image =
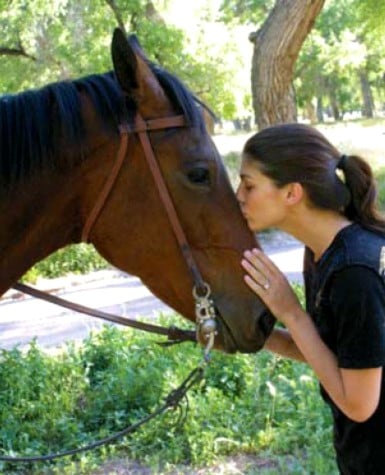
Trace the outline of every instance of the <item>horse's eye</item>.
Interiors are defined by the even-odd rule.
[[[200,167],[201,168],[196,168],[192,170],[187,173],[187,176],[190,182],[194,184],[205,185],[210,185],[210,174],[208,169]]]

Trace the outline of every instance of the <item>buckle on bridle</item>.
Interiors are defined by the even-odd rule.
[[[198,291],[196,286],[193,287],[193,296],[195,300],[195,309],[197,328],[197,340],[200,333],[207,341],[204,351],[204,357],[205,361],[209,361],[209,353],[213,346],[217,328],[215,307],[213,301],[210,297],[211,291],[210,286],[205,282],[203,282],[203,295]],[[202,284],[199,289],[202,290]]]

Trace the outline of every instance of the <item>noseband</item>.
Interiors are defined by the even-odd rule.
[[[171,197],[166,185],[147,132],[178,127],[187,127],[185,117],[181,115],[147,120],[144,120],[138,112],[133,127],[126,123],[119,126],[120,136],[120,142],[115,162],[94,206],[85,222],[81,236],[82,242],[88,242],[90,233],[98,218],[114,186],[124,161],[127,152],[129,136],[138,135],[143,151],[161,199],[180,249],[194,282],[193,295],[196,302],[196,314],[198,329],[208,341],[206,351],[207,355],[213,344],[216,326],[214,305],[210,297],[211,290],[209,286],[203,279],[197,266]]]

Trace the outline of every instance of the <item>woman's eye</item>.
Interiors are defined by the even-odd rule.
[[[210,174],[208,169],[204,168],[195,168],[187,173],[187,176],[190,182],[194,184],[206,185],[210,185]]]
[[[249,192],[254,189],[254,184],[247,183],[243,182],[241,182],[241,185],[246,192]]]

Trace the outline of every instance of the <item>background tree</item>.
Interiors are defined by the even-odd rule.
[[[327,118],[340,119],[355,111],[369,118],[382,112],[385,99],[385,57],[382,41],[385,30],[385,3],[374,0],[326,0],[321,11],[322,0],[222,0],[220,11],[217,0],[195,0],[189,3],[178,0],[15,0],[0,0],[0,94],[7,94],[44,85],[49,82],[103,72],[111,69],[110,44],[112,31],[118,24],[129,32],[135,32],[151,58],[183,79],[197,95],[211,107],[219,117],[241,125],[254,115],[260,128],[269,123],[296,120],[297,114],[313,121],[321,121]],[[251,70],[254,79],[250,82]],[[252,44],[247,38],[251,34]]]
[[[369,25],[374,14],[371,5],[371,0],[339,0],[328,0],[319,16],[315,26],[303,46],[297,64],[295,85],[299,103],[304,109],[304,114],[313,122],[315,117],[314,108],[317,107],[317,120],[322,121],[326,110],[334,120],[339,120],[347,113],[354,111],[360,111],[363,117],[372,117],[375,113],[375,102],[381,99],[383,88],[383,75],[384,57],[381,38],[384,31],[385,21],[377,21],[375,30]]]
[[[193,39],[197,47],[195,51],[189,52],[188,44],[193,42],[181,29],[167,22],[163,14],[169,2],[155,2],[148,0],[58,0],[50,1],[30,0],[0,0],[0,26],[2,33],[0,44],[0,93],[7,94],[30,88],[39,87],[49,82],[82,76],[92,73],[101,73],[111,69],[110,44],[113,29],[118,25],[130,33],[136,33],[149,57],[167,69],[180,76],[199,97],[211,106],[219,116],[230,118],[235,114],[236,104],[235,93],[224,87],[231,77],[231,65],[220,60],[229,44],[222,44],[222,50],[216,58],[205,46],[202,36]]]
[[[297,14],[296,4],[301,8],[316,7],[315,2],[303,1],[222,0],[222,20],[230,24],[235,23],[253,26],[256,31],[250,35],[254,43],[254,55],[251,61],[253,77],[257,80],[252,80],[253,104],[256,121],[261,128],[267,123],[295,120],[298,107],[300,115],[314,122],[328,117],[338,120],[351,113],[360,114],[365,117],[371,117],[384,108],[385,84],[384,68],[385,57],[382,44],[382,38],[385,32],[385,3],[374,0],[326,0],[315,19],[315,23],[301,46],[295,37],[295,29],[302,37],[306,32],[297,16],[298,23],[287,15],[281,24],[281,18],[290,10]],[[288,29],[284,30],[286,20]]]
[[[250,36],[250,40],[254,43],[251,77],[253,104],[256,122],[260,129],[271,124],[296,121],[297,114],[293,84],[295,64],[303,43],[312,27],[316,18],[323,6],[325,0],[278,0],[261,28]]]
[[[295,64],[303,43],[312,27],[315,19],[323,7],[325,0],[277,0],[262,24],[249,38],[254,45],[251,73],[251,87],[255,120],[259,128],[272,124],[293,121],[297,119],[295,96],[293,87],[294,71]],[[250,0],[227,0],[223,6],[224,12],[228,15],[229,11],[238,11],[245,15],[249,6],[255,14],[249,17],[259,19],[266,10],[266,3],[258,0],[254,2]]]

